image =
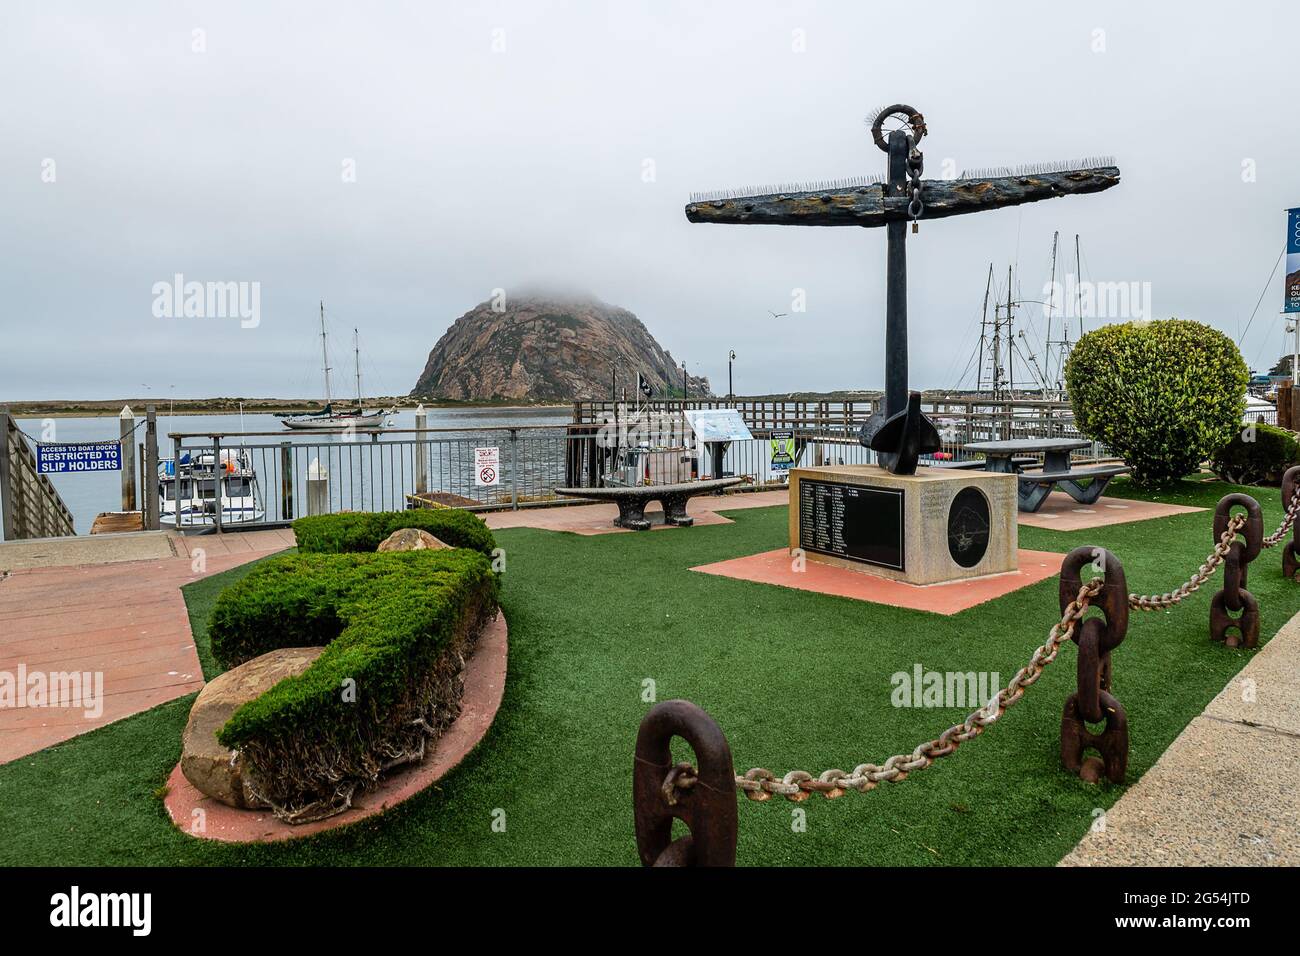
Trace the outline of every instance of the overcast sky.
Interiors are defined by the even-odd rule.
[[[1073,271],[1073,235],[1081,234],[1085,280],[1150,283],[1153,316],[1200,319],[1238,337],[1284,244],[1284,207],[1300,205],[1300,147],[1295,66],[1300,4],[1286,0],[1250,4],[836,3],[492,3],[73,3],[4,1],[0,23],[0,398],[106,398],[141,394],[280,396],[320,394],[315,328],[322,298],[341,354],[354,324],[361,330],[369,392],[409,392],[432,345],[455,318],[493,294],[542,282],[578,287],[635,312],[664,346],[725,391],[727,349],[737,350],[737,392],[881,387],[885,241],[882,229],[688,225],[682,211],[692,190],[882,172],[884,157],[872,144],[864,120],[876,106],[907,101],[927,116],[926,177],[956,169],[1114,154],[1124,180],[1108,192],[927,223],[909,242],[912,385],[932,388],[955,384],[973,348],[988,266],[1017,265],[1020,295],[1040,299],[1055,229],[1062,234],[1062,272]],[[156,317],[154,285],[181,273],[186,281],[259,283],[260,319]],[[1266,369],[1283,349],[1280,268],[1242,345],[1247,363]],[[775,320],[767,312],[790,312],[794,290],[804,289],[807,311]],[[1021,317],[1041,323],[1041,307],[1026,304]]]

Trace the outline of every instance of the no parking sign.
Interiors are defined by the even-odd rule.
[[[500,483],[500,459],[498,446],[475,447],[475,486],[494,486]]]

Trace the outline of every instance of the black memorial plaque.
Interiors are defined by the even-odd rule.
[[[958,492],[954,497],[949,510],[947,528],[949,553],[957,564],[964,568],[974,567],[982,560],[987,551],[990,532],[990,512],[988,500],[978,488],[968,487]]]
[[[905,570],[903,490],[802,479],[799,483],[799,536],[801,549],[901,571]]]

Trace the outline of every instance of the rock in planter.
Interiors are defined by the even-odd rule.
[[[378,546],[377,551],[382,552],[419,550],[424,549],[446,549],[450,546],[424,530],[413,528],[404,528],[394,532]]]
[[[242,775],[242,760],[237,757],[232,761],[232,752],[217,741],[216,735],[241,705],[260,696],[281,680],[304,672],[323,653],[324,647],[278,649],[250,660],[220,675],[205,686],[192,707],[182,740],[181,772],[202,793],[232,807],[247,808],[262,806],[247,792]]]

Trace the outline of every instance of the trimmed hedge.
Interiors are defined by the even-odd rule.
[[[1235,484],[1280,486],[1283,474],[1290,467],[1300,462],[1300,445],[1295,434],[1285,429],[1265,423],[1258,423],[1251,426],[1243,426],[1230,442],[1212,456],[1210,466],[1215,475],[1225,481]]]
[[[345,808],[355,789],[370,785],[387,767],[422,754],[426,735],[436,737],[458,712],[460,665],[480,627],[496,612],[498,582],[487,557],[473,549],[360,554],[297,554],[267,560],[218,597],[210,624],[213,655],[227,668],[277,648],[327,645],[319,658],[303,674],[281,681],[260,697],[240,707],[217,735],[221,744],[241,752],[259,793],[285,820],[309,812],[321,817]],[[354,700],[348,700],[344,689],[355,687]]]
[[[490,557],[495,547],[494,538],[484,522],[472,513],[457,509],[414,509],[405,511],[369,513],[347,513],[304,517],[294,521],[293,528],[299,550],[308,553],[339,553],[372,552],[395,531],[406,528],[417,528],[425,531],[454,548],[470,548]]]
[[[1228,443],[1242,425],[1248,370],[1234,342],[1220,331],[1194,321],[1172,319],[1103,326],[1080,337],[1065,367],[1066,385],[1078,425],[1084,435],[1103,442],[1132,468],[1133,480],[1142,485],[1163,486],[1197,470],[1203,460]]]

